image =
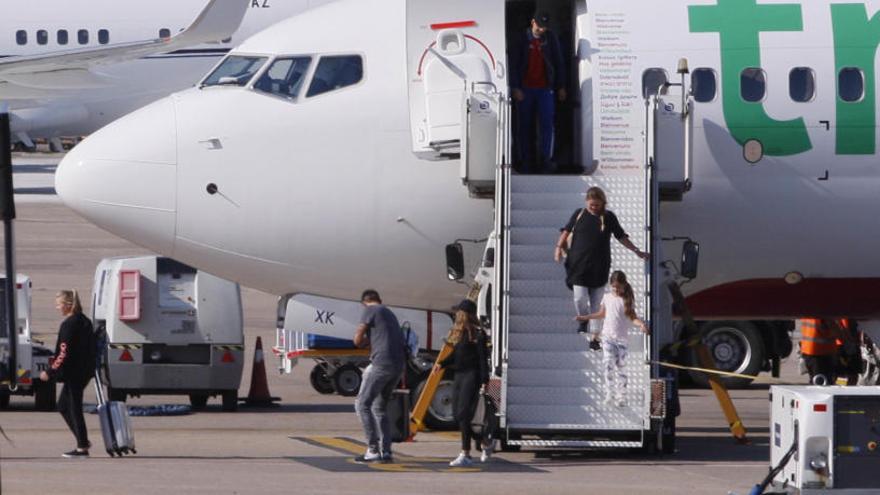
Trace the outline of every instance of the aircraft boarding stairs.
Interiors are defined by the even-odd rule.
[[[589,176],[546,176],[510,175],[509,180],[509,227],[506,241],[507,255],[508,291],[504,299],[507,313],[504,346],[501,412],[504,425],[510,432],[534,432],[543,439],[529,441],[510,436],[508,443],[538,446],[603,447],[642,447],[641,431],[649,429],[650,379],[647,339],[636,327],[631,328],[625,370],[629,379],[623,407],[604,403],[605,390],[603,352],[589,350],[589,336],[578,334],[572,293],[565,285],[565,268],[553,260],[554,247],[560,231],[574,211],[584,206],[584,193],[589,186],[598,185],[610,193],[609,209],[615,212],[633,242],[645,250],[644,188],[635,180],[606,178],[598,180]],[[623,270],[628,276],[637,296],[637,313],[645,316],[645,295],[646,263],[612,239],[613,269]],[[547,434],[568,434],[578,440],[546,439]]]

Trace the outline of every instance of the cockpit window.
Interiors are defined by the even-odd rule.
[[[241,56],[231,55],[226,58],[203,82],[201,86],[227,85],[236,86],[245,86],[266,62],[267,57],[247,56]]]
[[[363,78],[363,66],[362,57],[355,55],[347,55],[345,56],[326,56],[321,58],[313,75],[307,94],[308,98],[314,96],[338,89],[356,84]]]
[[[270,66],[257,81],[254,85],[255,90],[290,99],[296,98],[299,93],[311,60],[311,57],[279,57],[274,60]]]

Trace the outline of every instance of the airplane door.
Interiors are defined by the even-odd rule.
[[[461,111],[470,92],[489,90],[507,95],[507,78],[505,32],[505,2],[501,0],[452,0],[441,2],[430,0],[407,0],[407,67],[413,151],[420,157],[433,160],[458,158],[462,152],[463,124],[468,115]]]

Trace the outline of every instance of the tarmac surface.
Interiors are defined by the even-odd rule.
[[[73,438],[58,413],[34,412],[32,397],[14,397],[9,410],[0,412],[0,425],[13,443],[0,438],[0,493],[125,493],[166,494],[189,493],[236,494],[291,492],[301,494],[427,493],[580,494],[744,494],[767,474],[769,453],[768,438],[769,411],[767,377],[749,389],[730,392],[749,432],[750,445],[738,445],[732,440],[717,402],[709,390],[683,389],[677,453],[661,457],[623,452],[563,453],[541,452],[498,453],[488,464],[465,468],[449,468],[448,463],[458,452],[458,435],[454,432],[419,433],[414,442],[395,445],[396,463],[388,465],[357,465],[351,459],[363,451],[362,433],[353,409],[353,398],[315,393],[307,379],[312,363],[301,362],[290,375],[279,375],[268,349],[274,341],[275,296],[243,288],[247,361],[239,395],[247,396],[255,339],[261,336],[267,356],[268,380],[271,393],[282,398],[279,407],[220,412],[219,398],[210,400],[207,410],[183,416],[132,418],[138,453],[127,458],[112,458],[95,446],[89,459],[63,459],[60,454],[74,447]],[[37,336],[53,347],[60,317],[54,310],[53,296],[59,289],[76,288],[89,300],[94,268],[102,257],[143,254],[145,250],[94,227],[65,207],[54,195],[51,177],[59,155],[16,157],[15,176],[19,215],[16,223],[18,270],[33,278],[33,326]],[[149,396],[129,399],[131,405],[187,404],[184,396]],[[792,360],[783,364],[783,380],[789,383],[803,383]],[[96,415],[86,414],[90,437],[97,447],[102,442]],[[94,390],[89,388],[85,403],[94,405]]]

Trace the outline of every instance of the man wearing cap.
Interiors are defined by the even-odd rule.
[[[383,305],[378,292],[372,289],[367,289],[362,293],[361,302],[365,307],[354,336],[353,343],[360,348],[370,347],[370,363],[363,372],[361,385],[355,404],[356,412],[363,425],[368,447],[366,453],[355,458],[356,462],[362,463],[379,462],[392,462],[391,444],[392,440],[391,426],[387,413],[388,402],[403,373],[405,361],[405,355],[403,335],[397,318],[391,310]]]
[[[530,26],[517,42],[512,44],[510,59],[510,83],[512,96],[517,103],[518,115],[518,158],[523,167],[522,172],[530,172],[532,167],[527,163],[534,155],[534,136],[531,131],[537,113],[541,139],[540,146],[540,154],[543,164],[543,172],[552,172],[555,167],[553,160],[555,104],[554,100],[565,101],[566,95],[565,85],[567,78],[559,41],[555,33],[549,30],[550,15],[540,10],[531,20]]]

